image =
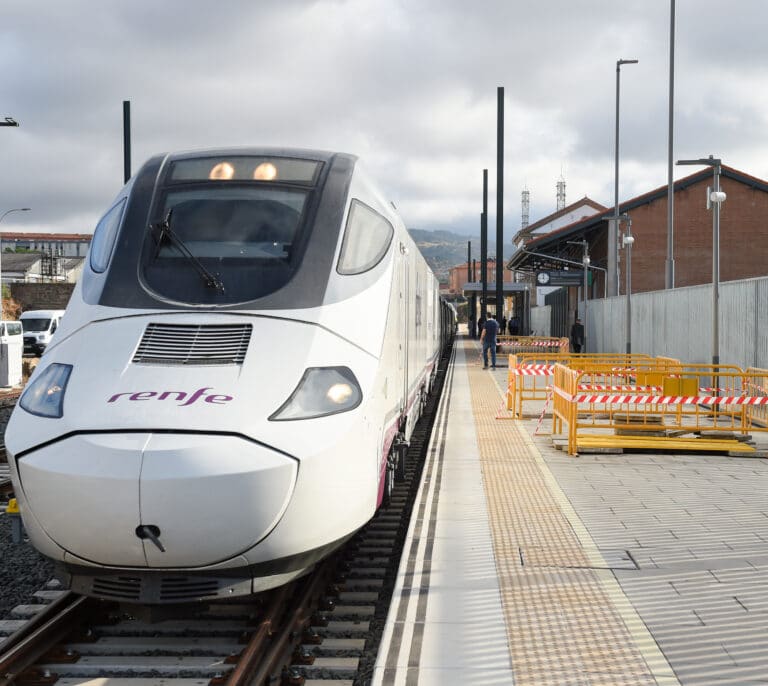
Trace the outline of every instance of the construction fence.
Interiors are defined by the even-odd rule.
[[[756,453],[751,434],[768,431],[768,369],[754,368],[743,369],[732,365],[685,364],[674,358],[640,355],[610,355],[551,353],[510,355],[506,407],[512,418],[523,419],[525,405],[533,401],[544,402],[538,424],[551,406],[553,435],[565,436],[567,452],[573,455],[584,449],[652,449],[705,451],[714,450],[737,454]]]

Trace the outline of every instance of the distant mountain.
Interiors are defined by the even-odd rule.
[[[468,241],[472,241],[471,250],[473,259],[480,261],[480,240],[478,236],[464,236],[445,230],[432,231],[416,229],[409,229],[409,233],[416,243],[425,259],[441,282],[447,282],[450,268],[467,262],[467,255]],[[495,240],[488,240],[488,257],[495,257],[496,251],[496,245]],[[505,246],[504,255],[505,260],[511,256],[512,246]]]

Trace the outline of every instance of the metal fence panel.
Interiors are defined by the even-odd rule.
[[[548,337],[552,335],[551,330],[551,314],[552,306],[548,305],[537,307],[531,309],[531,335]]]
[[[711,363],[713,350],[712,334],[713,294],[710,284],[663,291],[641,293],[632,295],[632,317],[631,348],[633,353],[644,353],[654,356],[669,356],[688,363]],[[768,277],[721,283],[720,287],[719,311],[720,315],[719,339],[720,359],[723,364],[734,364],[743,368],[749,367],[768,368]],[[626,353],[626,298],[621,296],[589,301],[587,321],[588,352]]]

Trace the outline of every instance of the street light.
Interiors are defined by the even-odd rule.
[[[631,250],[634,242],[634,238],[631,233],[631,217],[627,214],[622,214],[621,219],[626,223],[626,231],[622,239],[622,244],[626,251],[626,321],[626,353],[631,354],[631,319],[632,315],[631,304]]]
[[[712,271],[713,293],[713,318],[712,365],[719,365],[720,360],[719,349],[719,245],[720,219],[720,204],[726,200],[726,194],[720,191],[721,160],[710,155],[709,157],[692,160],[678,160],[676,165],[701,165],[713,167],[713,190],[707,189],[707,209],[713,208],[713,250]]]
[[[0,232],[0,320],[2,317],[2,267],[1,263],[2,247],[2,235]],[[10,209],[4,212],[0,217],[0,223],[2,223],[2,220],[9,214],[13,212],[24,212],[32,210],[28,206],[23,208],[16,208]]]
[[[6,116],[3,121],[0,121],[0,127],[18,127],[19,123],[11,117]],[[0,218],[0,222],[9,213],[15,211],[27,211],[31,208],[17,208],[6,211]],[[0,318],[2,318],[2,279],[1,277],[2,273],[0,264]],[[0,238],[0,253],[1,251],[1,236]]]
[[[608,265],[609,277],[608,296],[618,295],[619,289],[618,254],[619,195],[619,123],[620,101],[620,66],[626,64],[635,64],[639,61],[635,59],[628,60],[620,59],[616,61],[616,104],[615,127],[615,197],[613,221],[613,226],[609,232],[608,249]]]

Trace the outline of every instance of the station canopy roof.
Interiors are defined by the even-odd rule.
[[[530,290],[530,285],[525,283],[521,283],[505,281],[502,285],[503,297]],[[462,285],[462,293],[465,297],[469,296],[482,294],[482,282],[468,282]],[[496,286],[495,281],[488,281],[487,286],[487,295],[490,303],[495,300],[496,290]]]

